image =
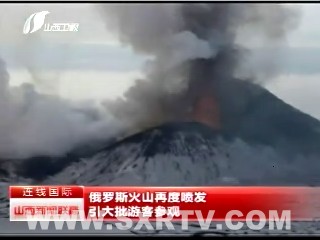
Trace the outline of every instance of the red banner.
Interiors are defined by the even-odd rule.
[[[11,186],[10,189],[10,198],[83,198],[83,187],[81,186]]]
[[[49,213],[62,214],[70,214],[78,211],[83,213],[80,219],[101,219],[114,221],[125,218],[136,220],[143,218],[154,220],[158,218],[168,218],[178,221],[187,217],[189,221],[198,220],[212,214],[214,220],[221,220],[230,219],[234,220],[257,219],[263,218],[268,219],[289,212],[292,220],[309,220],[320,217],[320,209],[317,205],[320,201],[320,188],[306,187],[126,187],[122,186],[116,187],[107,186],[97,187],[69,186],[15,186],[10,188],[10,213],[12,221],[24,221],[28,218],[23,217],[27,213],[33,215],[39,214],[45,215]]]

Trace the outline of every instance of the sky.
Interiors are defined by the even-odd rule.
[[[124,46],[118,41],[117,36],[112,35],[105,26],[105,21],[100,14],[98,5],[89,4],[0,4],[0,55],[6,63],[10,76],[10,86],[17,86],[27,82],[35,84],[38,91],[58,95],[75,101],[79,100],[92,99],[96,100],[119,97],[134,83],[135,79],[142,75],[143,65],[148,56],[137,55],[129,46]],[[317,105],[320,101],[320,65],[320,32],[317,28],[320,24],[320,4],[297,4],[291,7],[299,8],[301,14],[300,25],[288,35],[287,40],[286,54],[278,75],[265,82],[266,88],[288,103],[320,120],[320,109]],[[45,32],[40,30],[32,34],[24,35],[22,31],[25,20],[33,13],[46,10],[50,12],[46,17],[46,23],[65,22],[79,22],[79,32]]]

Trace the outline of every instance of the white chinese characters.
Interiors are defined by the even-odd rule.
[[[204,192],[156,192],[152,193],[148,192],[124,192],[90,192],[89,197],[89,202],[94,203],[100,203],[104,202],[105,203],[113,201],[117,203],[184,203],[182,202],[189,203],[205,203],[207,194]]]
[[[158,191],[152,192],[139,190],[141,191],[93,191],[88,194],[88,201],[89,207],[88,214],[90,218],[95,218],[99,217],[111,219],[112,218],[126,217],[133,218],[147,218],[170,217],[177,217],[181,216],[180,210],[188,210],[186,209],[181,209],[182,204],[186,204],[190,203],[195,204],[206,203],[206,192],[194,192],[188,191],[184,192],[176,191]]]

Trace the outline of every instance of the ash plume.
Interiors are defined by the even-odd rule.
[[[137,80],[136,84],[126,92],[125,97],[114,102],[107,102],[106,107],[112,111],[116,117],[127,120],[131,127],[131,131],[136,131],[165,122],[173,120],[188,120],[194,111],[193,107],[199,105],[196,100],[211,95],[213,101],[223,87],[226,80],[237,78],[252,81],[261,81],[261,76],[268,77],[276,73],[273,62],[277,60],[270,58],[270,62],[264,61],[262,66],[253,65],[250,61],[250,53],[255,50],[244,46],[253,39],[265,46],[270,47],[285,43],[286,34],[297,26],[299,18],[299,12],[285,5],[275,4],[202,4],[135,4],[107,5],[101,8],[106,21],[107,29],[116,33],[122,44],[129,45],[139,54],[144,54],[150,58],[145,67],[145,79]],[[196,111],[198,116],[200,111]]]
[[[214,127],[224,126],[221,96],[225,96],[227,81],[240,75],[251,81],[258,81],[257,75],[271,74],[272,63],[265,62],[261,65],[252,67],[246,60],[252,49],[245,49],[242,45],[253,38],[263,40],[263,45],[271,46],[284,40],[287,32],[295,27],[299,18],[295,12],[282,5],[240,4],[130,4],[115,5],[107,4],[99,9],[106,18],[107,28],[117,34],[122,43],[131,46],[139,54],[144,54],[150,59],[145,66],[145,79],[137,80],[135,85],[128,90],[123,98],[105,102],[103,107],[81,102],[74,103],[56,96],[39,93],[35,90],[37,86],[26,84],[16,87],[9,87],[9,76],[4,63],[0,61],[0,159],[9,158],[23,158],[39,155],[60,155],[79,145],[109,138],[126,128],[128,134],[169,121],[188,120],[195,118]],[[237,91],[233,90],[232,98],[237,98]]]

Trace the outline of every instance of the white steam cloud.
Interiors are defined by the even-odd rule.
[[[36,92],[33,85],[29,84],[24,84],[18,87],[9,87],[9,75],[5,67],[5,63],[1,60],[0,65],[0,159],[11,158],[25,158],[38,155],[58,156],[72,150],[75,146],[93,141],[104,140],[116,133],[120,126],[119,121],[115,121],[104,109],[92,103],[81,102],[73,103],[53,95],[47,95]]]

